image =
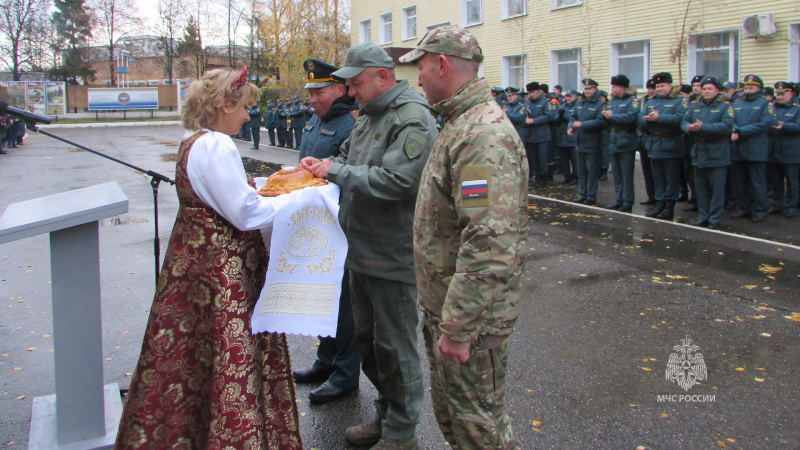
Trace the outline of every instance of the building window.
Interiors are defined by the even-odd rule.
[[[416,31],[416,6],[412,6],[402,10],[402,39],[405,40],[412,39],[417,36]]]
[[[379,16],[380,21],[379,36],[379,43],[382,45],[386,44],[391,43],[393,38],[392,33],[393,33],[392,24],[392,13],[388,13],[383,15]]]
[[[631,87],[635,87],[638,89],[643,89],[650,72],[649,66],[650,62],[649,41],[634,41],[630,42],[613,43],[611,49],[611,75],[624,74],[630,79]]]
[[[789,25],[789,55],[788,62],[789,60],[788,81],[800,82],[800,23],[794,23]]]
[[[527,81],[527,55],[514,55],[502,57],[501,70],[502,70],[501,79],[503,87],[514,87],[524,91]]]
[[[690,35],[688,45],[688,64],[689,74],[697,74],[717,77],[718,79],[736,82],[739,78],[739,41],[738,30],[729,32]]]
[[[501,5],[501,15],[503,19],[506,19],[521,16],[526,14],[527,10],[527,0],[502,0]]]
[[[550,0],[550,8],[551,10],[581,5],[584,0]]]
[[[573,89],[580,92],[581,64],[581,49],[565,49],[551,52],[551,76],[552,84],[556,84],[561,85],[564,90]]]
[[[466,27],[481,24],[482,22],[482,0],[461,0],[462,10],[462,26]]]
[[[372,42],[371,37],[371,20],[365,20],[359,23],[359,27],[360,31],[359,38],[359,43],[368,43]]]

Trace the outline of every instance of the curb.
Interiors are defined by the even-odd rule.
[[[156,121],[152,122],[119,122],[105,123],[101,122],[95,123],[67,124],[40,125],[44,130],[55,129],[85,128],[106,127],[127,127],[150,126],[167,126],[180,125],[180,121]]]

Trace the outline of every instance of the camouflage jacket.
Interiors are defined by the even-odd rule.
[[[466,84],[451,98],[433,106],[434,111],[443,115],[443,126],[422,176],[414,220],[414,253],[420,309],[441,319],[440,330],[451,339],[462,342],[470,342],[480,335],[509,335],[512,331],[518,316],[523,267],[528,233],[527,161],[523,144],[510,121],[490,95],[489,87],[484,80],[476,78]]]
[[[333,163],[326,178],[341,187],[339,221],[348,239],[349,249],[345,268],[379,278],[415,284],[412,243],[412,225],[415,201],[422,171],[437,134],[437,127],[426,100],[404,80],[363,106],[350,136],[341,146],[339,155],[329,158]]]

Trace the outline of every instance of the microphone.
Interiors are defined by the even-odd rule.
[[[6,102],[0,101],[0,116],[7,113],[23,119],[23,121],[30,124],[41,123],[47,125],[51,124],[52,120],[49,117],[36,114],[20,109],[10,106]]]

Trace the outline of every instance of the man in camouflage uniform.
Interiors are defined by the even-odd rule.
[[[434,110],[443,116],[443,126],[422,176],[414,223],[414,249],[420,304],[425,316],[423,330],[430,367],[433,404],[439,427],[453,449],[513,449],[516,443],[504,405],[509,338],[518,317],[524,259],[527,247],[527,162],[523,143],[498,105],[492,100],[487,83],[476,75],[483,56],[475,38],[463,28],[449,25],[430,31],[415,50],[400,58],[404,62],[415,62],[420,71],[419,82]]]
[[[351,444],[358,446],[376,445],[375,449],[417,449],[416,430],[423,398],[423,388],[417,342],[417,290],[413,259],[413,214],[421,173],[437,135],[436,122],[425,99],[404,81],[396,82],[393,61],[383,49],[372,43],[361,43],[348,50],[343,68],[333,73],[333,78],[348,79],[349,93],[362,105],[351,136],[340,146],[340,155],[321,160],[311,157],[301,159],[301,165],[318,177],[324,177],[342,188],[339,219],[350,246],[345,267],[350,270],[350,285],[355,321],[357,344],[362,357],[362,370],[378,391],[376,420],[348,429],[344,435]]]

